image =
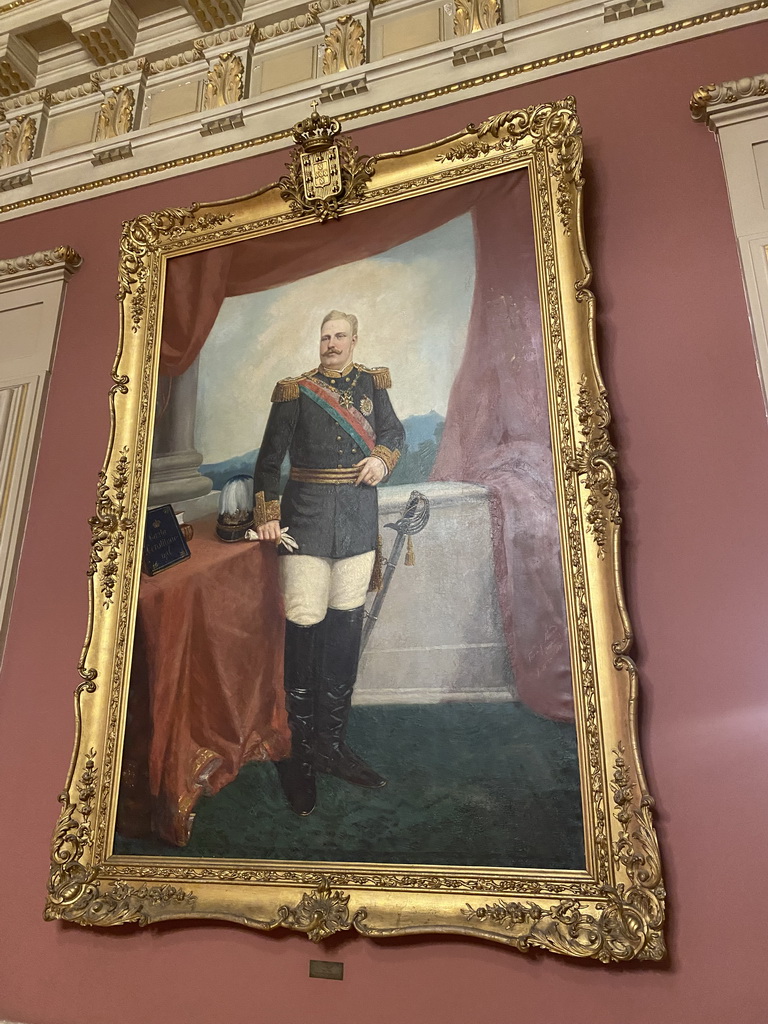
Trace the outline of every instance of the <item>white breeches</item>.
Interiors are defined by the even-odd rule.
[[[342,559],[336,559],[294,554],[282,556],[278,559],[280,584],[283,595],[286,618],[298,625],[307,626],[318,623],[324,619],[328,608],[347,611],[364,605],[376,554],[372,551]]]

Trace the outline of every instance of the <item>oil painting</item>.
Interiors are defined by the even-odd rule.
[[[46,917],[93,926],[201,917],[304,932],[315,942],[346,929],[371,936],[450,932],[604,961],[663,957],[664,888],[636,729],[638,682],[621,574],[621,515],[608,403],[598,365],[595,308],[583,229],[583,141],[573,98],[499,114],[418,150],[362,155],[336,118],[315,111],[296,125],[284,176],[247,197],[143,215],[125,224],[120,249],[121,332],[109,398],[113,423],[98,487],[88,579],[90,611],[76,694],[76,748],[53,841]]]
[[[231,257],[254,290],[224,298],[191,372],[197,379],[196,395],[176,376],[160,389],[156,428],[162,440],[164,416],[194,415],[194,450],[203,463],[179,480],[178,455],[155,448],[149,501],[155,480],[194,530],[190,565],[141,583],[133,685],[152,702],[140,718],[145,753],[129,765],[126,804],[138,816],[137,784],[143,770],[144,826],[120,812],[116,852],[313,860],[584,867],[580,795],[538,294],[527,174],[523,172],[457,194],[441,193],[416,225],[408,205],[387,213],[388,232],[367,225],[368,216],[322,227],[323,254],[306,239],[275,274],[298,278],[261,290],[259,254]],[[241,480],[244,516],[235,541],[215,535],[222,494]],[[189,404],[183,411],[166,399],[167,389]],[[162,473],[170,459],[177,475],[169,487]],[[184,500],[194,483],[209,494]]]

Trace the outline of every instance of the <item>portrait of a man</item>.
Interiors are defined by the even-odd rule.
[[[291,807],[298,815],[310,814],[316,803],[315,771],[326,772],[354,785],[376,789],[387,781],[348,747],[345,737],[359,660],[365,604],[376,557],[378,530],[377,486],[394,470],[404,443],[404,431],[388,397],[389,371],[385,368],[368,369],[352,360],[359,333],[356,315],[333,310],[324,316],[320,329],[319,366],[302,375],[278,382],[272,397],[273,405],[255,467],[254,504],[258,540],[279,545],[279,578],[285,613],[284,689],[291,742],[291,757],[276,763],[281,785]],[[281,501],[279,492],[281,467],[288,453],[291,471]]]
[[[531,866],[575,870],[585,865],[582,803],[535,240],[527,175],[521,173],[473,183],[342,219],[217,247],[169,262],[148,507],[169,503],[193,531],[189,560],[140,583],[115,846],[116,854],[357,863]],[[247,495],[248,530],[228,544],[215,527],[233,478]],[[428,524],[407,542],[400,528],[415,491],[429,510]]]

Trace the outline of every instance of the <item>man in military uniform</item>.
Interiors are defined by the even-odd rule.
[[[349,748],[344,740],[358,665],[366,595],[375,563],[378,533],[377,487],[397,465],[405,434],[389,400],[390,375],[387,368],[369,369],[351,360],[359,329],[356,316],[333,309],[321,323],[320,366],[298,377],[280,380],[273,391],[271,411],[256,465],[254,481],[254,515],[258,539],[279,544],[279,572],[286,617],[284,673],[287,711],[292,738],[291,757],[276,764],[282,788],[294,812],[305,815],[314,809],[316,798],[315,771],[327,773],[359,786],[376,789],[387,782]],[[290,461],[289,479],[280,501],[280,470],[287,453]],[[296,546],[280,545],[281,537],[287,532]]]

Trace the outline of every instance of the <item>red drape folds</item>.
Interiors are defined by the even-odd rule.
[[[151,724],[150,748],[135,763],[148,765],[148,788],[153,832],[174,845],[185,846],[189,838],[196,804],[203,793],[216,793],[235,778],[245,763],[281,759],[290,752],[290,735],[285,714],[282,671],[284,634],[284,617],[277,576],[276,551],[261,544],[223,544],[215,535],[215,518],[197,521],[189,560],[156,577],[142,579],[137,622],[137,655],[134,660],[131,685],[134,717],[147,715]],[[131,745],[150,734],[139,719],[128,740],[129,758]],[[125,807],[121,826],[128,835],[136,832]]]
[[[528,176],[524,172],[504,175],[383,207],[334,222],[283,232],[173,259],[168,267],[160,372],[174,377],[184,372],[199,354],[225,297],[264,290],[386,251],[471,210],[474,219],[477,271],[472,313],[463,363],[453,387],[442,441],[432,479],[474,482],[488,486],[492,499],[495,566],[504,625],[520,698],[532,709],[554,719],[572,717],[572,692],[547,407],[542,332]]]
[[[186,371],[199,353],[214,323],[225,297],[257,292],[289,283],[325,270],[376,255],[434,229],[471,209],[485,197],[488,202],[493,191],[488,182],[480,182],[457,189],[379,208],[363,215],[278,233],[171,259],[168,263],[160,370],[166,376],[177,376]]]

